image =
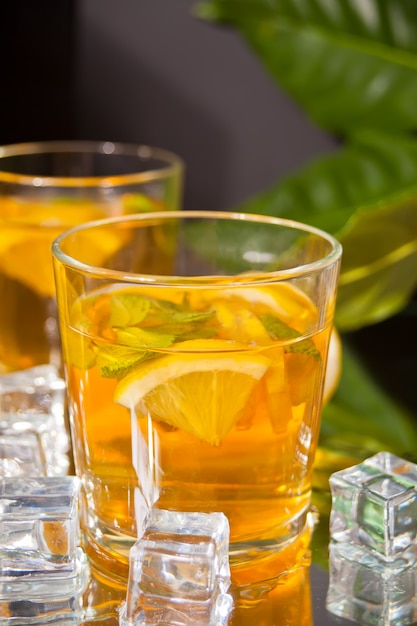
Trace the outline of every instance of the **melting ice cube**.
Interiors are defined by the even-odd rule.
[[[386,561],[392,561],[406,554],[408,559],[412,561],[416,560],[417,544],[417,465],[386,452],[381,452],[357,465],[335,473],[329,478],[332,496],[332,509],[330,519],[330,534],[334,541],[355,543],[366,546],[373,550]]]
[[[187,513],[158,510],[151,510],[145,521],[143,535],[131,549],[129,581],[126,601],[121,610],[120,619],[121,626],[135,626],[157,624],[174,624],[178,626],[199,625],[203,626],[227,624],[227,619],[232,607],[232,597],[227,593],[230,583],[230,572],[228,556],[229,544],[229,523],[224,513]]]

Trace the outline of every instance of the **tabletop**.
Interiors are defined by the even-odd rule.
[[[287,578],[278,584],[276,588],[256,601],[245,603],[239,603],[233,609],[228,622],[228,626],[343,626],[348,624],[352,625],[352,621],[348,621],[331,614],[326,608],[326,597],[328,592],[329,580],[328,572],[321,566],[313,564],[309,567],[301,568],[291,576],[291,581]],[[84,626],[101,624],[105,626],[119,626],[118,612],[125,598],[125,592],[109,586],[98,580],[92,574],[88,591],[85,595],[86,618],[75,623]]]
[[[362,626],[412,626],[417,624],[417,569],[414,562],[399,560],[389,564],[369,556],[368,551],[357,547],[347,546],[330,540],[329,521],[331,503],[330,496],[328,492],[316,500],[315,518],[316,522],[306,558],[290,573],[285,573],[279,576],[273,589],[250,598],[239,597],[233,592],[234,604],[226,626],[352,626],[356,623]],[[83,626],[98,624],[105,626],[118,626],[118,612],[126,596],[124,590],[116,590],[101,581],[95,580],[93,574],[89,593],[85,596],[86,604],[95,605],[90,621],[82,621]]]
[[[414,549],[400,552],[400,556],[391,562],[385,561],[367,548],[351,541],[347,543],[330,539],[329,526],[331,500],[329,492],[320,494],[313,493],[314,508],[310,517],[315,524],[309,527],[306,541],[300,540],[296,551],[291,543],[289,554],[298,556],[283,561],[282,552],[274,560],[264,559],[258,569],[233,570],[232,579],[236,582],[241,577],[263,574],[261,587],[256,576],[256,585],[246,584],[237,589],[232,586],[229,591],[233,599],[233,607],[227,619],[206,626],[347,626],[355,623],[365,626],[411,626],[417,623],[417,555],[414,559]],[[56,624],[62,626],[89,626],[95,624],[106,626],[119,626],[119,611],[126,599],[126,589],[101,576],[90,567],[82,550],[77,548],[80,575],[62,579],[55,589],[41,577],[31,580],[15,578],[15,582],[9,583],[3,579],[0,585],[0,626],[43,626]],[[188,620],[174,623],[196,625],[194,612]],[[0,562],[0,569],[4,574],[8,563]],[[286,570],[276,569],[286,562]],[[165,620],[164,625],[171,624],[172,620]]]
[[[414,567],[410,569],[411,578],[400,578],[396,570],[394,597],[386,578],[371,570],[361,570],[359,563],[351,562],[340,566],[340,560],[333,564],[328,541],[328,515],[321,515],[315,528],[309,552],[312,561],[299,566],[292,572],[280,576],[274,589],[248,599],[234,597],[234,602],[227,626],[346,626],[358,623],[364,626],[410,626],[415,623],[417,597],[414,592],[417,576]],[[100,624],[104,626],[119,626],[119,610],[126,597],[126,592],[99,578],[92,572],[83,599],[83,618],[67,624],[79,626],[89,626]]]

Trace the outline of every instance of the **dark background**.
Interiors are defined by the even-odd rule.
[[[335,142],[313,126],[264,71],[257,59],[234,31],[203,22],[193,16],[194,0],[14,0],[8,6],[8,18],[1,20],[2,62],[0,144],[43,139],[91,139],[145,143],[170,149],[182,156],[186,163],[187,171],[184,203],[186,208],[227,209],[293,171],[315,155],[331,150]]]
[[[336,141],[315,127],[264,71],[257,58],[234,31],[198,20],[192,14],[197,0],[12,0],[0,20],[0,51],[2,62],[0,77],[0,144],[51,139],[90,139],[144,143],[171,149],[183,158],[186,165],[184,208],[207,209],[228,209],[294,171],[313,158],[336,149]],[[417,304],[416,300],[400,316],[353,334],[352,340],[384,387],[412,410],[417,410],[416,360]]]

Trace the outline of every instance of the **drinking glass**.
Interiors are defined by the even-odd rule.
[[[275,568],[265,568],[270,578],[283,572],[306,537],[314,456],[318,438],[323,386],[342,247],[330,235],[309,226],[272,217],[224,212],[180,211],[120,217],[77,226],[60,235],[52,246],[76,470],[83,483],[82,525],[92,566],[123,584],[127,579],[129,550],[142,531],[144,518],[151,508],[185,512],[223,512],[230,522],[230,559],[233,584],[247,584],[246,572],[278,555]],[[113,243],[92,264],[90,250],[109,240]]]
[[[38,365],[51,364],[59,367],[61,363],[59,337],[56,313],[55,292],[50,250],[53,241],[60,232],[76,224],[89,220],[136,212],[180,209],[183,164],[175,154],[152,147],[105,142],[68,141],[19,144],[0,147],[0,374],[31,368]],[[91,250],[92,258],[98,263],[101,253],[110,254],[113,243],[112,238],[108,238],[99,249]]]

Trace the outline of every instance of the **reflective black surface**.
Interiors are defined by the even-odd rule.
[[[356,623],[365,626],[411,626],[417,622],[417,568],[409,564],[403,569],[398,564],[386,570],[379,564],[365,558],[361,564],[356,556],[340,561],[340,550],[336,550],[337,562],[333,559],[334,553],[332,549],[329,570],[328,527],[328,517],[323,514],[315,529],[309,551],[302,559],[304,564],[297,566],[292,572],[280,574],[273,589],[257,594],[233,593],[234,603],[227,626],[348,626]],[[114,587],[112,583],[99,578],[98,574],[91,572],[84,592],[69,605],[68,601],[53,617],[49,614],[48,623],[70,626],[89,626],[95,624],[106,626],[119,626],[119,610],[126,597],[125,589]],[[6,598],[2,595],[0,623],[9,626],[22,623],[39,625],[43,623],[31,613],[32,621],[19,622],[19,615],[29,619],[22,602],[18,603],[11,596]],[[328,611],[329,598],[336,599],[336,612]],[[187,625],[196,623],[192,614]],[[270,566],[269,572],[274,575],[274,569]],[[39,608],[45,610],[46,604]],[[32,599],[31,609],[35,606]]]

